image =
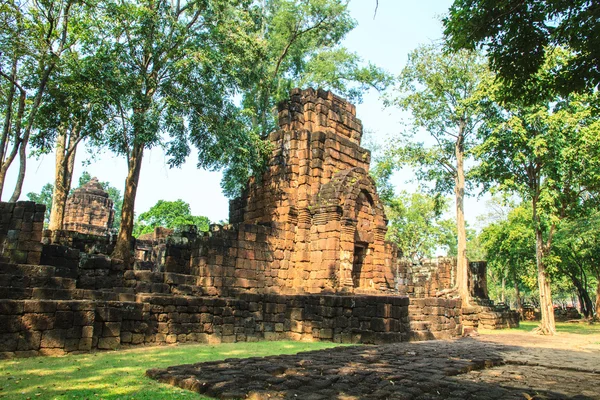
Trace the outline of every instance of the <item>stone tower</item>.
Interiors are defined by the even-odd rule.
[[[244,195],[230,204],[230,223],[257,224],[272,227],[277,238],[274,248],[284,254],[279,265],[288,272],[278,275],[284,285],[302,292],[345,291],[357,292],[379,290],[392,286],[388,272],[391,255],[384,242],[387,221],[373,181],[369,174],[370,152],[360,146],[362,134],[362,123],[356,116],[355,106],[327,91],[308,89],[291,91],[290,100],[279,106],[279,130],[269,135],[273,146],[273,154],[267,171],[259,182],[251,180]]]
[[[100,236],[108,235],[113,223],[114,216],[113,201],[108,197],[108,193],[104,191],[97,178],[94,177],[85,185],[77,189],[68,197],[65,210],[65,215],[63,223],[63,230],[73,231],[85,234]]]

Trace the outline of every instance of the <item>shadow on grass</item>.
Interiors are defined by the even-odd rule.
[[[101,352],[60,357],[41,357],[0,361],[0,398],[15,399],[86,399],[145,399],[198,398],[197,394],[174,387],[158,383],[145,376],[145,371],[150,368],[158,368],[176,364],[220,360],[233,357],[245,357],[290,354],[313,349],[320,349],[335,346],[329,343],[275,342],[260,342],[211,345],[203,344],[139,348],[112,352]]]

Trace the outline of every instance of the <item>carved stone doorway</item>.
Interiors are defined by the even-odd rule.
[[[358,288],[361,286],[360,281],[361,283],[362,272],[364,261],[367,254],[368,248],[366,243],[356,243],[355,245],[353,258],[352,271],[352,280],[354,288]]]

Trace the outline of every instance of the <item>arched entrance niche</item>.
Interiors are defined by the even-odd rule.
[[[337,290],[348,291],[367,291],[378,289],[383,277],[384,257],[384,240],[387,223],[382,205],[376,193],[374,182],[365,170],[361,168],[353,168],[339,172],[333,176],[331,181],[323,185],[316,199],[316,205],[313,216],[313,223],[317,224],[323,221],[340,221],[329,226],[338,226],[340,229],[321,229],[325,234],[319,234],[319,229],[315,229],[311,239],[322,243],[323,238],[328,238],[327,242],[337,244],[335,249],[328,249],[328,254],[335,257],[335,268],[331,269],[332,278],[336,281]]]

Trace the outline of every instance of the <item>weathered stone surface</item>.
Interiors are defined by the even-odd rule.
[[[113,202],[108,196],[96,178],[92,178],[86,185],[74,190],[67,200],[63,225],[63,229],[67,231],[73,231],[84,234],[100,236],[107,235],[112,227],[114,217]]]
[[[467,338],[462,340],[391,344],[376,346],[355,346],[301,353],[297,355],[242,359],[233,359],[149,370],[145,373],[153,379],[216,398],[288,399],[511,399],[535,398],[556,399],[574,398],[600,399],[600,382],[597,378],[600,354],[594,353],[553,348],[516,347],[511,343],[494,343]]]

